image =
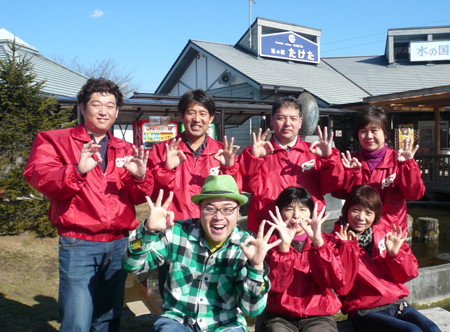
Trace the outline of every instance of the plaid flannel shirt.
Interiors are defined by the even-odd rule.
[[[126,271],[135,274],[146,272],[168,262],[170,266],[164,290],[163,316],[174,319],[182,323],[187,321],[199,331],[219,331],[234,326],[240,326],[247,330],[247,326],[244,317],[240,315],[241,311],[250,317],[260,315],[265,307],[270,284],[268,277],[268,269],[266,265],[264,271],[259,271],[250,266],[245,255],[240,248],[240,244],[249,234],[235,227],[229,237],[219,249],[212,254],[202,232],[200,220],[190,218],[184,221],[180,220],[176,221],[173,228],[159,233],[147,234],[142,224],[130,235],[128,248],[124,256],[122,265]]]

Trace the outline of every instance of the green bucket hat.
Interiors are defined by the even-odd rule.
[[[202,200],[210,198],[221,197],[228,198],[234,200],[238,202],[240,206],[244,205],[249,199],[245,196],[240,194],[236,183],[234,179],[231,175],[209,175],[206,179],[199,195],[192,195],[191,199],[195,204],[199,205]]]

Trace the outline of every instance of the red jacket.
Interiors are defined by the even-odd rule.
[[[418,263],[409,246],[404,242],[398,254],[393,256],[387,254],[385,243],[386,230],[378,224],[373,227],[373,238],[372,257],[369,256],[364,249],[360,248],[356,240],[350,241],[341,241],[351,243],[353,254],[358,257],[359,263],[350,268],[347,266],[347,273],[355,273],[352,269],[356,269],[356,275],[353,282],[348,282],[343,288],[336,290],[342,303],[342,311],[344,314],[362,309],[368,309],[393,303],[409,295],[409,291],[407,287],[404,283],[418,276]]]
[[[338,150],[334,149],[331,155],[322,159],[309,151],[310,143],[304,142],[298,135],[296,144],[288,151],[276,143],[273,136],[270,140],[275,151],[263,158],[256,158],[251,153],[251,146],[245,148],[238,159],[239,171],[236,177],[238,186],[242,186],[242,190],[252,194],[248,212],[248,226],[249,230],[256,232],[261,221],[265,219],[270,219],[269,210],[274,211],[276,199],[283,190],[291,186],[296,186],[304,188],[310,193],[314,201],[319,201],[319,211],[326,205],[323,195],[337,190],[341,186],[342,166]]]
[[[133,155],[132,145],[109,134],[110,138],[107,152],[108,162],[105,174],[98,165],[84,176],[79,175],[77,167],[82,146],[91,140],[83,125],[74,128],[48,131],[39,133],[34,142],[24,173],[27,182],[50,199],[49,218],[53,225],[57,227],[59,235],[94,241],[106,242],[121,238],[138,226],[134,205],[145,202],[145,194],[150,195],[153,186],[151,174],[146,176],[146,180],[138,181],[121,166],[127,156]]]
[[[281,252],[278,247],[269,251],[265,258],[270,270],[269,277],[271,284],[266,307],[266,311],[276,315],[288,316],[294,318],[305,318],[311,316],[333,315],[340,309],[341,303],[333,291],[332,288],[342,288],[347,281],[344,277],[351,275],[345,273],[346,264],[342,264],[342,260],[348,258],[356,260],[355,255],[347,253],[352,247],[343,241],[340,249],[335,246],[334,240],[327,233],[322,233],[325,243],[319,248],[314,247],[308,237],[301,253],[291,246],[290,252]],[[275,241],[277,237],[273,236],[270,242]],[[347,251],[340,255],[338,251]],[[355,260],[352,265],[356,264]]]
[[[175,219],[199,218],[200,214],[199,207],[190,200],[192,196],[200,193],[202,187],[207,176],[211,174],[233,174],[238,167],[236,163],[230,167],[221,166],[214,156],[218,150],[223,148],[223,143],[216,141],[207,136],[207,144],[201,155],[195,160],[194,155],[182,140],[177,148],[185,153],[186,159],[176,168],[172,170],[165,166],[166,154],[165,142],[159,143],[153,146],[149,156],[148,166],[152,173],[155,181],[152,199],[156,200],[160,189],[164,189],[164,197],[166,197],[171,190],[174,194],[172,203],[168,210],[174,211]],[[174,139],[183,138],[182,133]]]
[[[401,162],[397,161],[397,152],[388,148],[383,159],[377,167],[370,173],[369,168],[360,151],[353,154],[362,164],[361,169],[345,169],[344,174],[344,183],[341,189],[333,193],[333,196],[346,199],[354,187],[360,185],[365,184],[369,185],[378,191],[382,201],[382,214],[380,224],[384,226],[390,232],[393,224],[401,226],[403,231],[407,229],[407,217],[406,200],[419,200],[425,194],[425,187],[421,177],[421,172],[415,160],[413,159]]]

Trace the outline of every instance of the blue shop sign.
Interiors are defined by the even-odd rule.
[[[262,35],[260,38],[260,56],[275,58],[294,61],[313,63],[319,63],[319,48],[317,44],[293,32],[283,32],[272,34]]]

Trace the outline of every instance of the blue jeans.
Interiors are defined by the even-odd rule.
[[[58,307],[61,319],[61,326],[59,331],[66,332],[119,331],[120,325],[120,318],[123,304],[125,280],[128,274],[121,268],[121,261],[128,241],[127,237],[109,242],[88,241],[75,238],[61,236],[59,240],[59,269],[60,277]]]
[[[376,312],[371,312],[365,316],[361,317],[357,316],[352,319],[352,321],[357,331],[368,331],[399,332],[407,331],[410,332],[439,332],[440,330],[434,323],[425,316],[409,305],[399,313],[399,304],[393,304],[387,309]]]
[[[159,317],[154,324],[154,328],[156,332],[174,332],[172,331],[181,332],[196,332],[197,330],[193,327],[188,326],[181,323],[173,319],[165,317]],[[245,332],[245,329],[241,327],[231,327],[224,330],[222,331],[227,332]]]

